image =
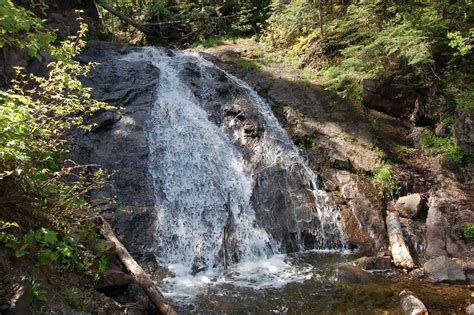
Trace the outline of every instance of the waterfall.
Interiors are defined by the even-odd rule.
[[[297,231],[304,228],[312,237],[314,248],[342,248],[344,243],[344,235],[337,209],[325,192],[318,187],[316,174],[310,169],[298,150],[273,114],[269,105],[244,82],[224,71],[194,52],[179,52],[173,53],[168,50],[155,48],[140,48],[125,56],[125,60],[149,62],[160,70],[160,83],[150,119],[148,140],[150,148],[149,171],[152,176],[155,190],[157,215],[155,249],[161,262],[170,266],[178,266],[188,272],[222,267],[224,259],[234,262],[246,263],[285,252],[281,239],[276,239],[258,220],[253,198],[257,177],[269,169],[283,170],[285,174],[294,174],[304,183],[300,185],[288,184],[295,192],[292,202],[291,229],[296,235],[296,245],[301,251],[307,247]],[[206,106],[206,98],[212,98],[216,92],[212,85],[216,71],[224,75],[250,106],[263,133],[258,139],[245,140],[241,130],[233,126],[233,121],[224,123],[221,112],[218,124]],[[196,66],[193,70],[199,79],[208,82],[209,86],[201,89],[201,97],[197,96],[183,75],[190,64]],[[253,147],[245,154],[242,147],[251,142]],[[294,205],[298,198],[305,200],[305,206]],[[224,247],[224,232],[227,228],[228,246]],[[307,206],[309,199],[312,205]]]

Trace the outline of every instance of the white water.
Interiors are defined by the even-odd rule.
[[[261,288],[272,286],[283,286],[289,282],[304,281],[312,277],[313,273],[307,267],[295,268],[286,262],[279,243],[271,238],[268,233],[256,225],[255,212],[251,204],[253,185],[253,170],[225,133],[223,129],[210,121],[208,115],[190,89],[178,76],[185,64],[190,62],[198,65],[202,76],[208,75],[206,69],[216,67],[195,53],[182,53],[170,54],[165,50],[153,48],[143,48],[127,55],[125,60],[150,62],[160,70],[160,84],[157,91],[157,100],[153,107],[149,135],[150,156],[149,169],[153,179],[156,193],[156,247],[160,262],[170,268],[177,275],[165,281],[165,292],[172,297],[193,296],[203,287],[230,282],[234,285]],[[344,233],[335,213],[335,208],[325,192],[316,188],[316,175],[312,172],[287,134],[280,126],[269,106],[244,82],[226,73],[227,78],[244,93],[264,121],[264,133],[262,143],[254,153],[267,168],[276,164],[286,169],[296,169],[303,173],[316,200],[314,209],[310,209],[303,215],[295,214],[296,222],[310,222],[315,215],[321,222],[321,226],[313,232],[323,248],[334,240],[343,244]],[[219,254],[222,245],[223,231],[229,215],[224,207],[229,193],[231,198],[230,207],[234,217],[238,245],[239,263],[235,265],[224,275]],[[202,260],[209,269],[192,277],[191,270],[195,259]]]

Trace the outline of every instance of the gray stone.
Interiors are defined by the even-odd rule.
[[[464,149],[469,152],[472,152],[474,149],[474,110],[470,109],[471,110],[464,110],[459,116],[456,120],[454,126],[454,131],[455,141],[458,146]]]
[[[362,257],[354,261],[353,264],[365,270],[370,271],[374,270],[375,271],[390,270],[392,267],[392,263],[390,257],[378,256],[374,256],[372,257]]]
[[[417,217],[421,209],[422,205],[422,198],[420,194],[413,194],[401,197],[396,201],[395,205],[395,209],[399,214],[402,217],[409,218],[411,219]]]
[[[333,274],[333,278],[337,281],[343,281],[353,283],[357,283],[366,284],[371,282],[375,278],[372,274],[358,267],[350,265],[341,265],[335,269]]]
[[[470,315],[474,315],[474,304],[472,304],[467,307],[466,308],[466,314]]]
[[[426,307],[420,299],[414,295],[414,293],[408,290],[404,290],[400,293],[401,301],[400,301],[404,314],[409,315],[428,315],[428,311]]]
[[[445,256],[439,256],[439,257],[432,259],[425,263],[423,267],[426,275],[430,280],[439,283],[441,282],[446,283],[464,283],[466,280],[465,274],[462,267],[449,258]]]

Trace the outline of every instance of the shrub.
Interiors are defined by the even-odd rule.
[[[438,137],[429,129],[425,129],[422,134],[420,138],[420,143],[421,147],[427,151],[429,155],[433,155],[444,154],[448,159],[456,162],[460,162],[464,157],[464,153],[454,142],[452,138],[444,137]]]
[[[393,176],[390,165],[383,163],[373,174],[373,180],[374,184],[380,188],[386,196],[393,196],[398,193],[400,189]]]
[[[67,302],[72,308],[78,311],[85,311],[86,309],[86,305],[84,301],[81,297],[77,289],[76,289],[72,287],[64,286],[65,287],[61,287],[59,291],[61,295]]]
[[[469,240],[473,240],[474,238],[474,223],[469,223],[464,226],[463,235],[465,239]]]

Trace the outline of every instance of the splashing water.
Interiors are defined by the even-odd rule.
[[[235,141],[225,132],[224,127],[212,122],[202,104],[180,75],[187,64],[198,65],[199,76],[212,78],[208,70],[218,68],[196,53],[172,53],[166,49],[140,48],[124,56],[127,61],[148,61],[160,70],[160,80],[149,126],[149,144],[150,148],[149,169],[153,179],[156,197],[157,223],[155,246],[161,263],[165,264],[175,273],[176,277],[167,279],[165,285],[169,296],[196,294],[198,287],[230,281],[234,285],[258,288],[283,285],[289,282],[303,281],[313,277],[313,273],[305,267],[296,270],[285,260],[281,244],[256,223],[256,214],[251,201],[255,183],[253,179],[255,170],[244,158]],[[316,188],[317,175],[312,172],[289,137],[279,124],[267,103],[245,83],[224,71],[219,69],[236,88],[240,90],[260,116],[264,129],[261,145],[255,148],[254,156],[259,158],[258,163],[266,168],[276,165],[284,169],[298,169],[315,199],[315,204],[305,215],[295,214],[295,222],[309,222],[316,216],[321,224],[310,232],[318,239],[317,248],[335,248],[344,245],[344,234],[340,221],[334,213],[335,207],[324,191]],[[222,272],[223,234],[230,215],[234,219],[234,238],[237,242],[234,261],[238,261],[225,276]],[[191,270],[204,271],[191,276]],[[304,249],[302,241],[298,248]]]

